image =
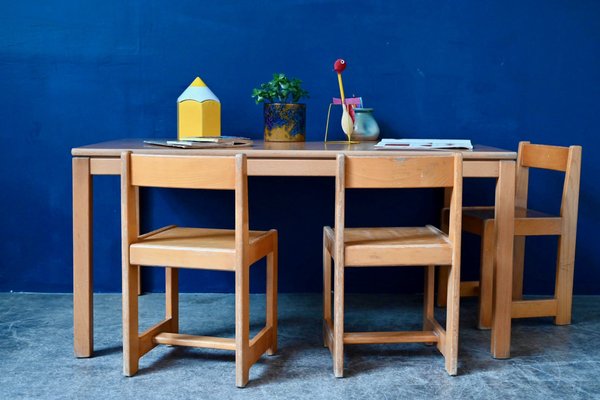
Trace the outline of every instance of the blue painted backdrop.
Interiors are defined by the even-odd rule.
[[[322,140],[328,101],[339,92],[331,63],[340,56],[349,61],[344,77],[347,94],[360,94],[375,111],[385,137],[467,138],[482,143],[515,150],[519,140],[562,145],[580,144],[584,147],[575,292],[600,294],[600,258],[596,245],[600,214],[600,162],[596,154],[600,146],[600,2],[551,0],[489,1],[476,0],[436,1],[178,1],[174,2],[112,1],[3,1],[0,17],[0,180],[0,290],[68,292],[72,288],[70,148],[123,137],[172,137],[176,135],[176,98],[198,74],[221,99],[224,133],[261,138],[262,111],[250,98],[251,89],[280,71],[303,79],[311,95],[308,104],[308,140]],[[258,178],[250,180],[251,226],[280,229],[280,287],[282,291],[320,291],[321,227],[333,221],[333,183],[330,179]],[[233,222],[233,197],[222,193],[144,192],[145,229],[172,222],[229,227]],[[372,192],[355,192],[350,198],[349,225],[435,223],[440,192],[397,192],[388,195]],[[95,178],[95,290],[120,291],[119,189],[116,177]],[[553,286],[556,240],[534,238],[528,242],[526,288],[529,293],[548,293]],[[349,282],[353,290],[420,291],[421,271],[352,271]],[[532,205],[546,211],[557,210],[561,181],[556,174],[534,174]],[[183,291],[231,291],[233,276],[210,272],[185,275]],[[475,204],[493,200],[493,186],[483,181],[468,183],[465,202]],[[477,239],[465,237],[465,276],[475,275],[478,253]],[[162,276],[147,272],[146,289],[161,290]],[[259,266],[253,276],[253,290],[262,290],[263,269]]]

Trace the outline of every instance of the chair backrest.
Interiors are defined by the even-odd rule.
[[[429,188],[454,187],[454,172],[455,156],[404,157],[358,157],[346,156],[345,161],[345,188]]]
[[[130,154],[130,171],[131,185],[136,186],[172,188],[205,189],[222,189],[235,190],[236,180],[236,159],[232,156],[227,157],[217,156],[200,156],[196,157],[184,156],[169,156],[145,154]]]
[[[529,176],[529,169],[532,168],[559,171],[565,173],[560,213],[562,217],[569,215],[577,215],[577,210],[579,193],[582,146],[573,146],[567,147],[532,144],[526,141],[519,143],[516,177],[516,191],[515,206],[523,209],[527,208]]]
[[[129,151],[121,154],[122,169],[121,173],[122,213],[123,239],[129,244],[133,243],[139,236],[139,218],[138,187],[145,187],[203,189],[215,190],[219,189],[235,191],[235,230],[236,252],[241,262],[246,259],[247,248],[249,241],[249,229],[247,179],[247,163],[246,156],[242,154],[231,156],[186,156],[143,154],[133,154]]]
[[[452,155],[441,155],[396,157],[382,156],[351,156],[339,155],[337,160],[335,221],[336,243],[343,243],[343,233],[345,225],[345,189],[366,188],[451,188],[450,206],[449,237],[456,251],[454,256],[459,257],[462,207],[462,156],[459,152]],[[341,256],[339,248],[336,253]]]

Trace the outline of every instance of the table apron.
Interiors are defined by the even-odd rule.
[[[334,159],[308,159],[304,158],[292,159],[270,159],[250,158],[248,161],[248,176],[335,176],[336,162]],[[499,160],[464,160],[463,167],[463,177],[470,177],[494,178],[499,176]],[[120,158],[104,158],[92,157],[90,160],[90,171],[91,175],[120,175],[121,170],[120,163]]]

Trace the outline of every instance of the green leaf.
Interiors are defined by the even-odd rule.
[[[284,73],[273,73],[273,80],[261,84],[259,88],[253,89],[252,96],[255,100],[257,104],[264,101],[274,102],[276,101],[286,103],[290,102],[295,103],[299,102],[301,98],[308,97],[308,92],[301,87],[302,80],[295,78],[288,78]]]

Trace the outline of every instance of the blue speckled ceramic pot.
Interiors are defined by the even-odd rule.
[[[264,119],[265,123],[264,132],[264,140],[272,142],[298,142],[305,141],[306,121],[306,104],[266,103],[264,106]]]

